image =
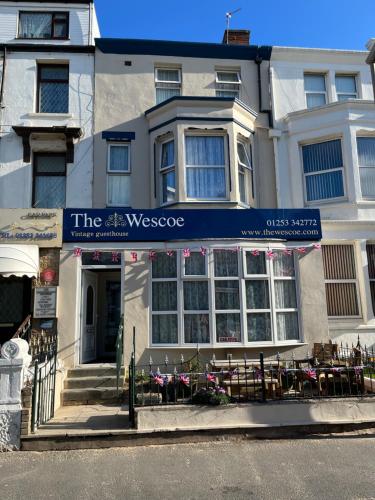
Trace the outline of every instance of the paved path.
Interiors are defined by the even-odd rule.
[[[375,499],[375,438],[367,437],[314,439],[287,441],[251,441],[174,445],[60,452],[24,452],[0,454],[0,500],[23,499],[51,499],[74,500],[119,498],[124,499],[201,499],[219,499],[326,500],[332,499],[343,500],[349,499],[362,500]]]

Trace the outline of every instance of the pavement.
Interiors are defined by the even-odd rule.
[[[309,439],[273,441],[246,441],[171,445],[93,450],[84,450],[45,452],[14,452],[0,454],[0,500],[36,499],[83,500],[90,499],[175,499],[186,500],[210,499],[291,500],[298,499],[331,500],[375,500],[375,437],[347,437],[343,435],[339,438]]]
[[[120,406],[117,404],[96,404],[94,405],[83,405],[63,406],[56,410],[55,415],[51,420],[38,428],[36,435],[41,436],[85,435],[96,434],[100,432],[120,432],[130,428],[128,417],[128,407],[124,405]]]

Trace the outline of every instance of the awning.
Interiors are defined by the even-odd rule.
[[[37,277],[39,270],[39,249],[37,245],[14,245],[0,244],[0,276],[7,277],[12,276],[23,277],[21,276]]]

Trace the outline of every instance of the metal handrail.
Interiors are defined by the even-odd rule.
[[[28,331],[30,330],[31,326],[31,314],[29,314],[24,320],[19,327],[15,333],[12,337],[12,339],[19,338],[23,338]]]
[[[120,380],[121,370],[123,362],[123,343],[124,319],[123,314],[120,319],[117,336],[116,343],[116,364],[117,386],[117,396],[119,396],[120,388]]]

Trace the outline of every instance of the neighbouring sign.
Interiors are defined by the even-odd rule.
[[[62,247],[62,209],[0,209],[0,243],[34,244],[40,247]]]
[[[187,209],[173,209],[138,210],[117,208],[119,209],[65,209],[63,215],[63,242],[102,242],[125,241],[133,242],[202,239],[217,239],[230,238],[234,239],[299,240],[321,240],[321,232],[320,213],[318,209]]]
[[[56,318],[57,308],[57,287],[50,286],[46,287],[41,287],[35,288],[34,301],[34,309],[33,318]]]

